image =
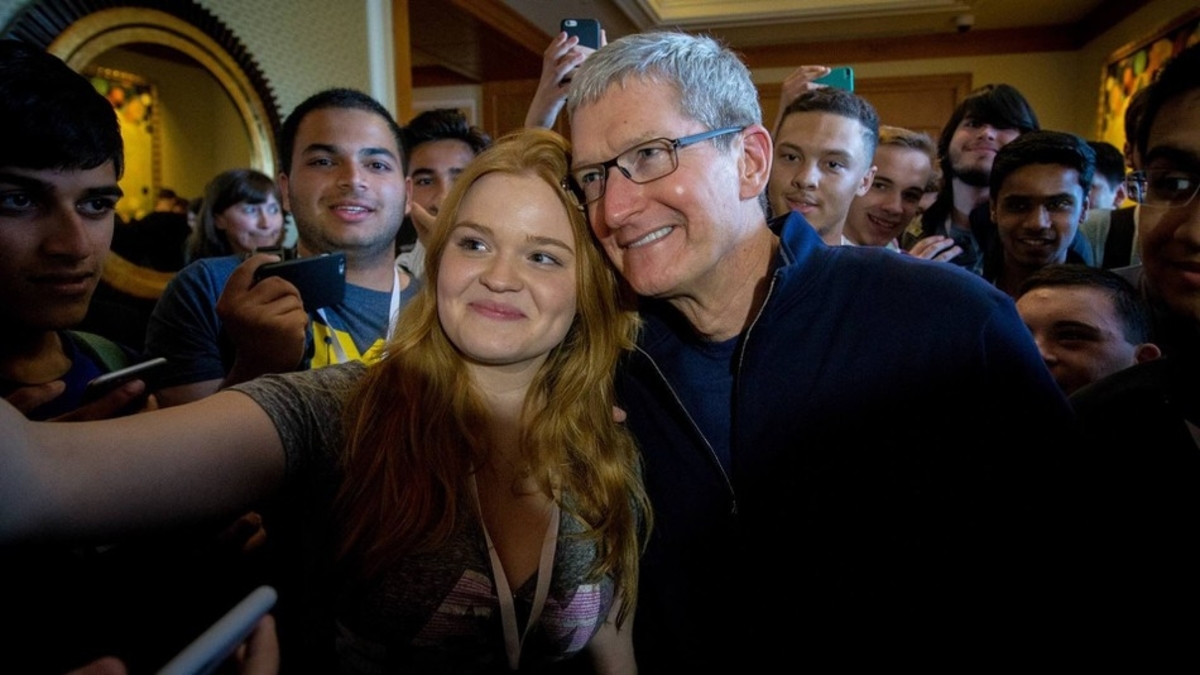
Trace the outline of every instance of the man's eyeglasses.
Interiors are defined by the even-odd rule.
[[[658,138],[636,145],[608,161],[574,168],[564,183],[564,187],[574,194],[581,209],[603,197],[609,170],[615,167],[627,179],[638,184],[644,184],[664,177],[674,172],[678,167],[678,149],[714,138],[742,131],[745,126],[721,128],[675,139]]]
[[[1200,190],[1200,173],[1171,169],[1148,169],[1131,172],[1126,179],[1126,187],[1131,199],[1142,205],[1171,208],[1187,206]]]

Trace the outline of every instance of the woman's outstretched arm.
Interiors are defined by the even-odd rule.
[[[0,401],[0,543],[29,539],[59,538],[74,540],[101,538],[223,515],[237,516],[277,490],[284,478],[285,460],[281,440],[271,419],[252,399],[236,391],[225,391],[187,405],[120,418],[90,422],[30,422],[9,404]]]

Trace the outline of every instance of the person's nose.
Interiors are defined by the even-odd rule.
[[[509,255],[500,252],[490,257],[487,262],[480,277],[480,281],[485,287],[494,292],[508,292],[519,290],[522,286],[518,265],[518,261],[512,260]]]
[[[803,188],[816,188],[820,181],[820,172],[816,161],[810,160],[805,160],[798,168],[792,179],[793,186]]]
[[[96,223],[86,220],[72,208],[57,208],[51,216],[54,220],[54,224],[43,243],[43,250],[50,255],[78,260],[88,257],[92,252],[93,247],[92,240],[89,234],[89,228],[100,226]]]
[[[886,195],[880,204],[881,209],[886,213],[890,215],[895,215],[902,214],[904,210],[904,199],[902,194],[896,190],[890,190]]]
[[[432,215],[436,215],[440,212],[440,207],[449,191],[452,185],[452,181],[447,180],[445,181],[438,181],[436,185],[436,191],[427,209]]]
[[[601,216],[598,220],[593,219],[593,226],[597,228],[597,234],[603,239],[605,230],[610,232],[623,226],[629,218],[641,210],[643,203],[643,186],[631,181],[619,166],[608,167],[603,196],[592,207],[591,213]]]
[[[1052,225],[1052,223],[1049,210],[1043,206],[1038,206],[1029,210],[1022,223],[1023,227],[1030,230],[1035,230],[1039,231],[1049,229]]]
[[[344,189],[355,191],[359,191],[365,188],[365,169],[356,162],[351,161],[343,163],[338,174],[338,185]]]
[[[1187,206],[1171,208],[1165,216],[1171,218],[1179,218],[1179,224],[1174,233],[1175,238],[1182,241],[1194,249],[1200,249],[1200,195],[1195,195]]]
[[[1034,343],[1047,367],[1051,367],[1059,362],[1051,345],[1045,336],[1035,333],[1033,335]]]

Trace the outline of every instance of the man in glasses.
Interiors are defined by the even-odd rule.
[[[1200,297],[1200,119],[1200,45],[1193,45],[1168,62],[1150,88],[1138,127],[1130,194],[1138,201],[1138,235],[1142,266],[1118,271],[1133,272],[1151,308],[1154,338],[1166,357],[1118,372],[1074,394],[1071,399],[1088,447],[1091,473],[1080,478],[1103,496],[1092,501],[1105,507],[1100,514],[1113,549],[1104,558],[1115,574],[1138,580],[1137,585],[1108,596],[1115,615],[1125,618],[1123,642],[1161,659],[1163,664],[1193,655],[1194,631],[1169,618],[1195,607],[1200,598],[1200,584],[1196,572],[1200,564],[1192,539],[1200,504],[1196,482],[1200,469]]]
[[[823,663],[830,658],[892,659],[903,649],[938,658],[952,649],[1003,646],[1007,656],[1039,644],[1039,621],[1059,617],[1057,601],[1066,585],[1049,530],[1058,522],[1058,509],[1045,502],[1041,481],[1051,480],[1070,411],[1009,299],[968,271],[871,248],[826,246],[802,214],[791,212],[767,221],[765,196],[774,148],[748,71],[735,54],[708,37],[660,31],[624,36],[591,55],[573,78],[568,103],[575,154],[569,179],[603,249],[639,296],[644,326],[638,347],[618,374],[618,400],[644,453],[644,477],[654,509],[652,537],[642,561],[635,645],[642,672],[754,672],[790,662]],[[906,401],[936,410],[926,418],[904,419]],[[1041,593],[1047,584],[1062,584],[1055,593]]]

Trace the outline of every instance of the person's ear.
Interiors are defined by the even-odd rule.
[[[740,194],[743,200],[756,199],[765,191],[770,175],[773,150],[773,145],[769,132],[760,124],[751,124],[741,132],[743,149],[739,162],[739,174],[742,186]]]
[[[868,192],[872,184],[874,176],[877,170],[877,165],[871,165],[863,177],[855,192],[856,196],[863,196]]]
[[[1120,208],[1128,198],[1128,193],[1126,188],[1125,181],[1120,181],[1114,193],[1114,203],[1110,206],[1113,208]]]
[[[289,179],[286,173],[281,172],[278,176],[277,180],[277,184],[279,188],[282,201],[281,200],[281,205],[284,211],[288,212],[292,212],[290,201]]]
[[[1162,354],[1161,350],[1155,343],[1144,343],[1136,346],[1134,356],[1135,363],[1143,363],[1160,358]]]

